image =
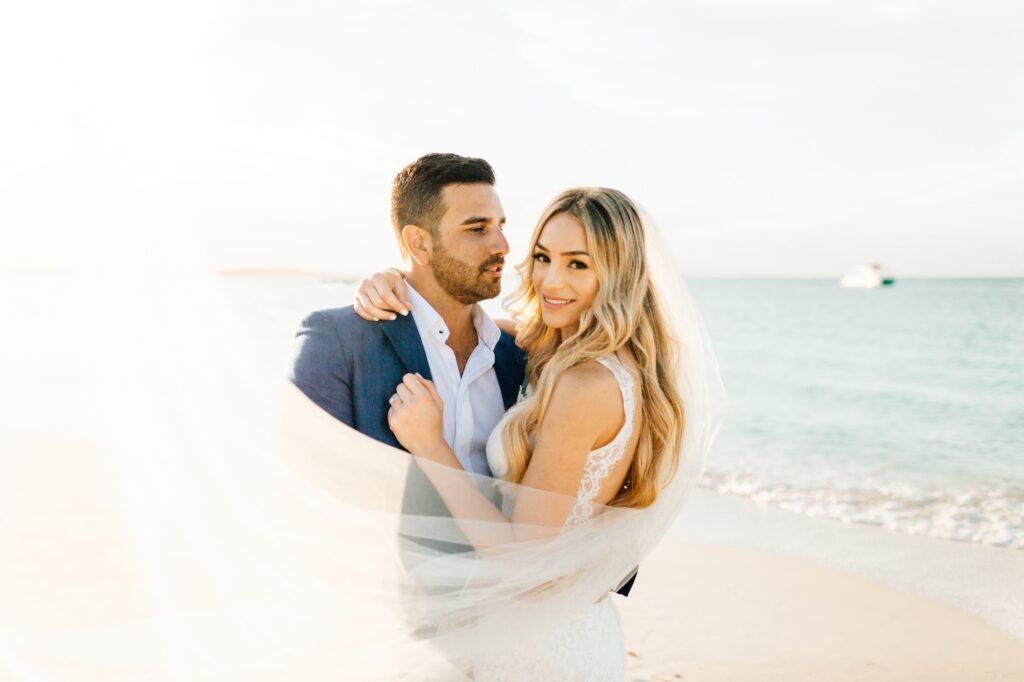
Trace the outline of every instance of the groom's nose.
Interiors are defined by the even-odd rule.
[[[509,251],[509,245],[503,233],[500,229],[495,231],[496,237],[491,246],[490,252],[492,256],[495,255],[505,256]]]

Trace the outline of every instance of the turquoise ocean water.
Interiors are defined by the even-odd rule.
[[[884,527],[907,533],[1024,549],[1024,279],[901,280],[893,287],[876,290],[843,290],[835,280],[705,279],[688,282],[715,344],[729,399],[728,416],[701,483],[704,487],[809,515]],[[292,333],[302,316],[313,309],[347,305],[354,291],[350,281],[313,275],[224,277],[224,282],[247,330],[266,357],[286,368]]]
[[[1024,280],[904,280],[889,288],[870,290],[843,289],[832,280],[704,280],[689,283],[713,337],[729,396],[730,413],[702,483],[707,488],[752,498],[809,515],[882,526],[899,531],[1024,549]]]

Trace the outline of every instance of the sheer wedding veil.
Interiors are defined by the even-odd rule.
[[[648,219],[648,258],[681,349],[680,384],[687,416],[680,470],[655,504],[646,510],[606,508],[590,522],[550,539],[521,533],[512,542],[496,531],[494,544],[479,552],[441,552],[436,543],[463,537],[453,518],[402,515],[403,499],[419,494],[410,455],[375,442],[330,418],[253,353],[215,277],[198,256],[204,249],[178,229],[161,230],[158,244],[130,229],[92,235],[121,242],[118,256],[63,270],[4,275],[0,311],[8,331],[0,361],[0,555],[0,676],[5,679],[144,680],[462,680],[472,658],[575,616],[622,581],[663,536],[695,485],[721,417],[722,392],[715,360],[698,313]],[[447,469],[445,475],[471,478],[484,491],[514,487]]]

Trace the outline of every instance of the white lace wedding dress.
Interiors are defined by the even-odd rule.
[[[572,621],[554,630],[542,630],[526,641],[510,641],[498,656],[491,656],[474,662],[473,679],[482,682],[513,681],[517,682],[538,681],[624,682],[626,673],[626,652],[622,627],[618,612],[611,598],[604,598]],[[566,527],[585,522],[592,517],[594,509],[594,500],[610,471],[625,453],[632,434],[636,398],[633,377],[614,354],[598,359],[616,378],[622,395],[625,417],[624,425],[610,443],[589,453],[573,507],[565,523]],[[493,431],[486,448],[489,465],[495,477],[502,477],[508,468],[501,437],[507,421],[518,405],[511,409]],[[511,512],[511,502],[506,500],[506,515]]]

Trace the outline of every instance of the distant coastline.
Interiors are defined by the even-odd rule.
[[[370,271],[358,273],[306,270],[297,268],[279,267],[219,268],[216,274],[224,276],[296,276],[319,277],[332,281],[355,283],[367,275]],[[769,280],[838,281],[838,275],[789,275],[767,274],[688,274],[683,272],[687,278],[693,280]],[[928,281],[957,280],[970,281],[1019,280],[1024,279],[1024,275],[929,275],[925,276],[903,275],[899,280]]]
[[[315,277],[327,282],[339,282],[347,284],[354,284],[363,278],[366,274],[359,274],[310,271],[292,268],[234,268],[232,269],[220,269],[216,271],[218,275],[228,277]]]
[[[254,275],[269,276],[285,276],[304,275],[321,274],[294,268],[276,267],[253,267],[251,268],[238,268],[218,269],[216,274],[227,276],[250,276]]]

